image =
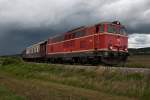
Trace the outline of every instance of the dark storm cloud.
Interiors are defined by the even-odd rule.
[[[27,46],[33,43],[46,39],[53,34],[61,33],[66,31],[72,28],[84,25],[97,23],[101,21],[107,21],[120,20],[123,24],[127,26],[129,32],[132,33],[150,33],[150,27],[149,29],[150,23],[149,17],[150,15],[150,1],[148,0],[92,0],[31,0],[0,0],[0,54],[8,54],[17,53]]]

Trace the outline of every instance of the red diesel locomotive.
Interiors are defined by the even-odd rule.
[[[61,63],[65,62],[78,63],[97,63],[102,62],[106,64],[117,64],[121,62],[125,62],[128,56],[128,38],[125,27],[118,21],[113,21],[115,22],[103,22],[95,25],[89,26],[83,26],[72,30],[62,34],[52,37],[51,37],[47,40],[33,45],[29,47],[27,47],[23,53],[23,59],[28,60],[41,60],[39,61],[45,60],[49,62],[57,62]]]

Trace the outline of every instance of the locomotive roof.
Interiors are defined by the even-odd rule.
[[[85,26],[82,26],[78,27],[67,32],[72,32],[76,30],[83,29],[81,28],[85,28]]]
[[[105,24],[112,24],[119,25],[123,25],[118,21],[115,21],[111,22],[101,22],[97,24],[94,25]]]
[[[93,26],[101,24],[112,24],[116,25],[118,22],[119,24],[117,24],[123,26],[122,25],[119,21],[107,22],[108,21],[104,22],[106,21],[95,24],[87,25],[78,27],[64,33],[58,34],[48,38],[50,39],[55,38],[55,37],[66,34],[72,32],[82,29]]]
[[[35,46],[37,46],[46,42],[48,41],[46,40],[39,42],[28,47],[26,48],[31,48]]]

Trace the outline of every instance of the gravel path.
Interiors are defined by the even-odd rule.
[[[125,73],[134,73],[149,74],[150,76],[150,69],[148,68],[136,68],[122,67],[116,67],[104,66],[100,65],[96,66],[84,65],[63,65],[64,66],[67,68],[76,68],[83,69],[92,70],[96,69],[100,70],[104,70],[117,71]],[[59,66],[63,66],[61,65],[63,64],[56,64]]]
[[[146,68],[135,68],[121,67],[107,67],[101,66],[98,68],[103,69],[116,70],[117,70],[124,73],[137,73],[146,74],[150,74],[150,69]]]

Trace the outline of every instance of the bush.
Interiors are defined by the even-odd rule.
[[[13,57],[6,57],[8,58],[3,58],[1,64],[4,66],[12,64],[19,64],[21,61],[22,63],[21,58]]]

